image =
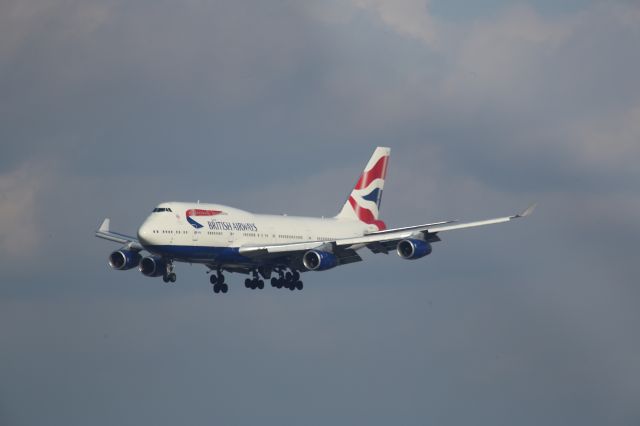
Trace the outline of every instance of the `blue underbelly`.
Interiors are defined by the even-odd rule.
[[[228,247],[189,246],[177,245],[156,245],[152,246],[145,246],[146,249],[154,254],[169,257],[178,260],[190,262],[213,262],[220,263],[224,262],[243,263],[251,263],[251,259],[241,255],[238,248]]]

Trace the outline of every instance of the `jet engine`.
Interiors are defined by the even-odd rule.
[[[160,257],[156,256],[150,256],[143,258],[140,262],[139,267],[139,271],[144,275],[150,277],[156,277],[164,275],[166,271],[166,261]]]
[[[320,271],[329,269],[337,266],[337,260],[336,256],[331,253],[322,251],[314,250],[308,250],[303,256],[303,263],[305,267],[309,270],[316,271]]]
[[[432,251],[431,245],[427,242],[422,240],[416,239],[404,239],[397,243],[397,253],[400,257],[404,259],[411,260],[418,259],[430,254]]]
[[[109,256],[109,264],[112,269],[121,270],[127,270],[135,267],[139,265],[141,258],[140,254],[138,252],[124,249],[112,252]]]

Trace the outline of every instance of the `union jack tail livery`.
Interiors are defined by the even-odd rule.
[[[387,229],[385,223],[379,219],[379,212],[382,193],[386,176],[388,163],[390,155],[390,148],[386,147],[377,147],[340,212],[336,217],[339,219],[355,219],[367,224],[373,225],[379,230]]]

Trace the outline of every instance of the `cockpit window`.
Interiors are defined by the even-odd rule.
[[[157,207],[153,209],[153,211],[154,213],[159,212],[171,212],[173,211],[169,208],[161,208]]]

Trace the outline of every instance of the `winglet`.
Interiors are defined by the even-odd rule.
[[[515,216],[516,217],[520,218],[522,217],[526,217],[532,214],[537,205],[537,203],[532,203],[527,209],[520,213]]]
[[[105,218],[98,230],[99,232],[103,232],[108,233],[109,231],[110,224],[110,220],[109,218]]]

